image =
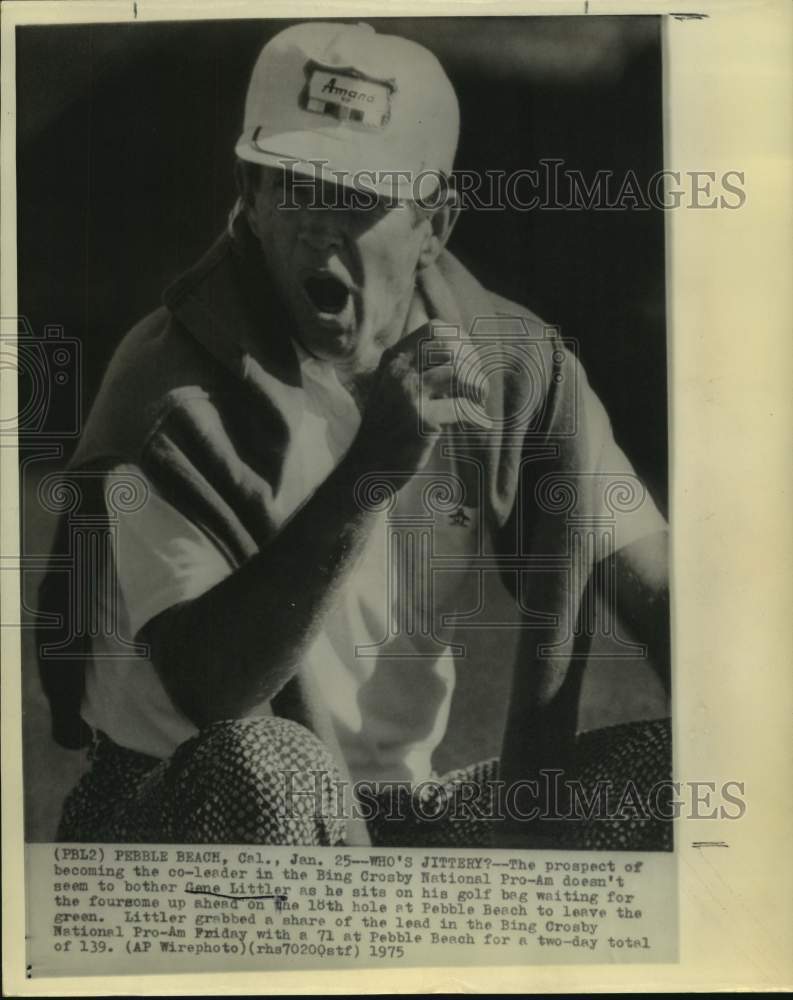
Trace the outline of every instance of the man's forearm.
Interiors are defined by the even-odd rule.
[[[671,644],[669,610],[669,564],[668,557],[669,537],[667,531],[659,531],[618,550],[613,556],[616,580],[614,612],[640,642],[647,646],[648,660],[661,680],[668,696],[670,690],[670,665]]]
[[[304,653],[320,630],[329,607],[363,549],[372,529],[375,515],[362,509],[355,499],[355,483],[365,469],[351,452],[297,513],[293,515],[273,541],[232,574],[198,598],[163,613],[148,626],[143,635],[151,644],[154,662],[175,704],[199,726],[220,718],[237,717],[255,705],[274,696],[294,674]]]
[[[163,613],[144,630],[143,637],[151,643],[154,661],[175,704],[199,726],[220,718],[238,717],[260,702],[271,699],[295,673],[303,655],[320,630],[334,597],[363,550],[377,516],[357,503],[355,487],[362,474],[379,473],[387,484],[391,470],[398,470],[394,491],[425,463],[446,423],[457,421],[459,388],[450,365],[438,365],[417,373],[419,330],[384,352],[368,392],[359,432],[343,461],[270,543],[233,574],[197,599]]]
[[[556,806],[564,812],[568,805],[543,800],[540,796],[546,785],[543,775],[556,770],[566,771],[569,766],[576,736],[584,661],[540,657],[537,653],[537,639],[525,631],[514,668],[511,696],[502,746],[500,777],[508,788],[517,788],[520,783],[535,782],[537,791],[528,796],[522,808],[533,807],[551,811]],[[600,595],[605,599],[614,601],[612,609],[630,630],[632,635],[647,647],[649,661],[669,691],[668,536],[664,530],[622,548],[610,557],[611,564],[606,571],[591,575],[581,605],[592,606],[598,588],[606,579],[615,581],[615,586],[607,588]],[[528,824],[516,814],[496,830],[497,846],[547,846],[541,824]],[[576,655],[586,655],[588,644],[587,630],[582,630],[577,641]]]

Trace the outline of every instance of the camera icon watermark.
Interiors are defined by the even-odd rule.
[[[52,324],[45,326],[42,333],[37,336],[26,317],[5,317],[0,320],[0,365],[5,379],[16,374],[18,402],[15,412],[0,419],[0,439],[10,439],[22,445],[49,439],[77,438],[82,428],[82,345],[78,339],[66,336],[62,326]]]
[[[453,406],[454,419],[444,425],[446,440],[468,441],[475,440],[486,446],[489,441],[500,446],[511,440],[527,441],[537,436],[574,436],[577,428],[577,344],[569,339],[562,342],[559,329],[525,317],[505,316],[475,317],[467,334],[456,324],[432,323],[418,345],[418,369],[420,380],[432,369],[442,365],[451,369],[448,397]],[[423,394],[419,400],[420,426],[424,434],[434,433],[423,428],[433,426],[437,403]],[[572,405],[553,408],[560,389],[565,392]],[[550,421],[552,411],[563,419]]]

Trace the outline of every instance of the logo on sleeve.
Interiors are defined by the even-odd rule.
[[[463,506],[460,506],[459,508],[449,515],[449,524],[453,526],[463,527],[467,527],[471,519],[469,515],[466,512]]]

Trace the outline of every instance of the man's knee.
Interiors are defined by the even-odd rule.
[[[343,834],[343,818],[340,814],[340,777],[336,764],[327,748],[307,729],[289,720],[273,717],[223,721],[212,724],[177,750],[171,762],[172,776],[181,784],[184,811],[193,817],[213,815],[212,826],[222,817],[229,836],[240,842],[251,840],[275,843],[337,842]]]
[[[326,747],[310,730],[288,719],[268,716],[219,721],[204,728],[193,741],[193,753],[205,757],[233,759],[243,765],[253,760],[262,763],[270,763],[277,769],[293,767],[312,768],[320,767],[335,768],[335,763]]]

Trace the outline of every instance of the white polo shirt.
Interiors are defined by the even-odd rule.
[[[445,735],[454,683],[454,627],[446,620],[455,612],[473,612],[481,598],[481,576],[472,568],[477,554],[492,550],[470,495],[461,504],[445,491],[444,482],[453,493],[454,468],[437,447],[429,464],[398,493],[395,506],[381,513],[365,550],[328,615],[324,629],[307,653],[305,666],[313,673],[324,696],[353,780],[424,780],[432,774],[432,755]],[[148,621],[175,604],[198,597],[237,569],[206,535],[153,489],[142,509],[119,515],[113,551],[118,589],[118,632],[134,638]],[[146,657],[125,655],[115,639],[99,636],[94,642],[94,660],[88,664],[82,714],[88,724],[105,732],[120,745],[161,758],[169,757],[179,744],[197,733],[195,726],[173,705],[152,663]],[[286,457],[278,515],[284,522],[334,469],[350,446],[360,426],[359,408],[337,377],[335,367],[301,353],[304,398],[300,424]],[[587,385],[580,423],[587,469],[633,473],[631,465],[613,440],[610,424],[601,403]],[[640,509],[622,520],[619,539],[623,545],[665,526],[649,495]],[[268,704],[253,709],[249,715],[271,714]],[[142,473],[131,466],[120,466],[116,471]],[[426,492],[431,483],[437,484],[433,496]]]
[[[454,657],[448,646],[452,631],[441,624],[441,614],[472,607],[475,579],[463,573],[422,574],[429,552],[413,551],[412,543],[433,545],[436,552],[462,557],[477,552],[479,527],[477,512],[469,507],[439,514],[429,530],[400,532],[399,524],[426,518],[425,487],[452,475],[450,461],[437,458],[398,493],[395,508],[380,516],[364,552],[326,621],[326,626],[307,653],[307,664],[322,689],[353,779],[424,780],[431,772],[431,755],[444,736],[454,683]],[[236,569],[210,538],[153,490],[141,509],[119,516],[113,550],[118,588],[119,634],[134,638],[147,622],[173,605],[201,595]],[[122,745],[158,757],[168,757],[179,744],[197,733],[195,727],[172,703],[151,662],[143,657],[118,657],[118,645],[109,637],[94,639],[94,661],[89,663],[82,712],[86,721]],[[303,354],[301,365],[305,398],[301,423],[286,460],[278,515],[285,521],[332,471],[346,452],[360,427],[360,411],[331,366]],[[139,469],[126,464],[114,472],[143,475]],[[250,715],[270,714],[268,704],[252,709]],[[393,573],[385,571],[389,548]]]

